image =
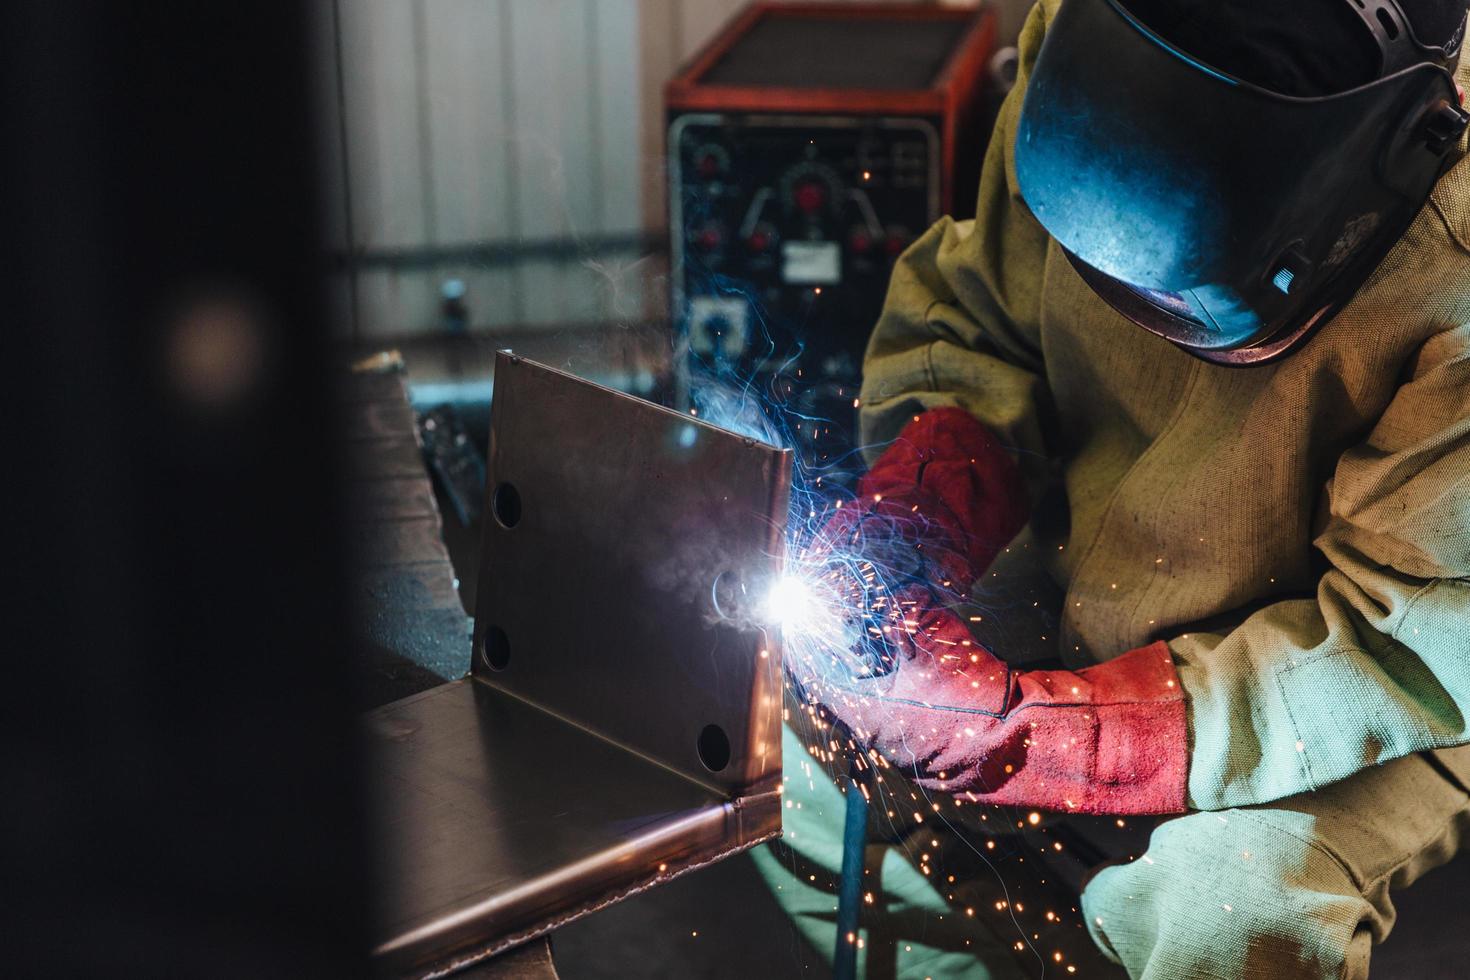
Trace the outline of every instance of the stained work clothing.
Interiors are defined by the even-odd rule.
[[[1082,895],[1080,914],[1101,949],[1142,980],[1361,980],[1367,976],[1372,945],[1387,936],[1396,918],[1391,894],[1450,858],[1470,833],[1470,748],[1458,747],[1376,766],[1327,788],[1266,805],[1170,818],[1152,833],[1148,848],[1136,860],[1103,869]],[[999,881],[1013,900],[1030,907],[1036,895],[1024,865],[996,857],[1008,851],[1029,851],[1020,838],[986,850],[981,829],[932,821],[891,828],[867,847],[866,901],[860,918],[859,976],[905,980],[1020,980],[1034,971],[1024,965],[1034,954],[1013,944],[1031,937],[990,901]],[[753,851],[757,867],[806,940],[829,955],[835,939],[835,897],[831,887],[840,866],[843,799],[789,728],[783,750],[788,764],[786,834],[780,846]],[[980,868],[956,882],[947,881],[953,855],[962,859],[976,850],[998,861],[998,872]],[[1079,915],[1059,904],[1064,922],[1040,936],[1038,948],[1045,957],[1074,926]],[[1115,976],[1073,945],[1063,965],[1077,962],[1077,976]],[[1048,841],[1032,833],[1025,842]]]
[[[1209,365],[1132,325],[1092,294],[1019,200],[1012,163],[1013,135],[1028,72],[1060,0],[1042,0],[1022,30],[1019,82],[999,118],[981,180],[978,216],[972,221],[942,220],[900,259],[866,362],[862,417],[865,442],[881,448],[917,413],[943,405],[964,408],[1016,449],[1037,507],[1030,527],[1066,595],[1054,651],[1077,668],[1162,639],[1174,655],[1188,702],[1191,808],[1207,811],[1165,823],[1145,860],[1099,874],[1083,897],[1098,940],[1137,977],[1360,976],[1371,944],[1392,924],[1385,892],[1453,854],[1466,817],[1467,749],[1443,749],[1470,741],[1470,168],[1463,158],[1445,175],[1413,225],[1349,305],[1304,348],[1282,362],[1245,370]],[[1235,827],[1254,843],[1249,873],[1222,864],[1208,882],[1198,872],[1236,839],[1215,829],[1245,807]],[[820,830],[789,843],[819,861]],[[1267,965],[1250,958],[1260,945],[1283,954]]]
[[[1002,110],[981,180],[979,214],[974,221],[941,220],[901,258],[867,354],[862,401],[864,440],[880,447],[922,410],[949,405],[967,410],[1016,449],[1038,505],[1031,527],[1067,592],[1058,653],[1079,666],[1164,639],[1174,654],[1188,701],[1191,745],[1189,803],[1199,810],[1258,804],[1307,791],[1405,754],[1470,741],[1470,162],[1458,161],[1407,233],[1346,309],[1301,351],[1279,363],[1242,370],[1203,363],[1129,323],[1092,294],[1016,195],[1011,135],[1028,73],[1057,1],[1043,0],[1022,31],[1019,85]]]
[[[1390,894],[1451,857],[1470,833],[1470,747],[1457,747],[1426,756],[1414,755],[1366,770],[1333,786],[1260,807],[1197,813],[1167,821],[1153,833],[1147,852],[1136,861],[1102,870],[1084,891],[1082,911],[1094,938],[1136,978],[1156,980],[1367,978],[1371,947],[1390,932],[1395,914]]]

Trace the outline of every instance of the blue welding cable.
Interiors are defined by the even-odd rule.
[[[860,786],[861,772],[854,757],[849,773],[849,784],[846,794],[842,858],[838,893],[837,926],[833,967],[833,980],[856,980],[857,947],[868,812],[868,801]]]

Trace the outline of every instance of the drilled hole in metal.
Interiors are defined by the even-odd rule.
[[[502,671],[508,666],[510,655],[508,639],[504,631],[496,625],[487,625],[483,640],[482,653],[482,659],[489,668],[496,671]]]
[[[495,518],[500,525],[507,529],[515,527],[521,519],[521,499],[519,493],[513,485],[505,481],[496,486],[492,494],[491,507]]]
[[[711,772],[720,772],[730,763],[731,749],[728,737],[720,726],[712,724],[705,727],[698,737],[697,748],[701,763]]]

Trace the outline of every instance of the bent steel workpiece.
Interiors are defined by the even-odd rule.
[[[503,352],[496,360],[483,543],[471,675],[369,713],[379,915],[373,954],[385,973],[436,976],[475,962],[605,905],[779,834],[781,684],[779,636],[763,628],[752,601],[780,572],[789,489],[790,453]]]

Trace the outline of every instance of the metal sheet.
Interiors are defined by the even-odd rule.
[[[394,972],[419,974],[480,958],[651,884],[774,835],[780,828],[778,797],[773,791],[758,798],[728,799],[486,685],[467,678],[381,708],[370,716],[375,813],[380,839],[391,843],[378,867],[373,893],[380,898],[377,957]]]
[[[490,476],[474,672],[470,677],[381,708],[368,716],[378,860],[374,893],[380,899],[375,957],[391,973],[425,975],[457,970],[590,911],[780,833],[780,655],[753,621],[721,619],[714,586],[762,582],[779,571],[789,474],[788,454],[524,360],[500,357],[492,419]],[[701,762],[700,738],[712,724],[728,735],[730,761],[715,771]],[[503,669],[490,668],[485,639],[501,630],[509,641]],[[515,486],[521,504],[515,521],[494,497],[502,482]]]
[[[771,753],[779,751],[781,703],[777,637],[740,618],[779,572],[789,484],[790,453],[504,353],[497,360],[489,456],[485,530],[476,610],[474,675],[723,792],[739,791],[773,772]],[[714,772],[700,760],[699,738],[713,724],[726,734],[732,754],[725,768]],[[484,651],[491,628],[502,631],[509,658],[503,670],[492,669]],[[513,528],[497,517],[497,492],[512,486],[520,512]],[[650,710],[649,699],[668,694],[660,710]]]

